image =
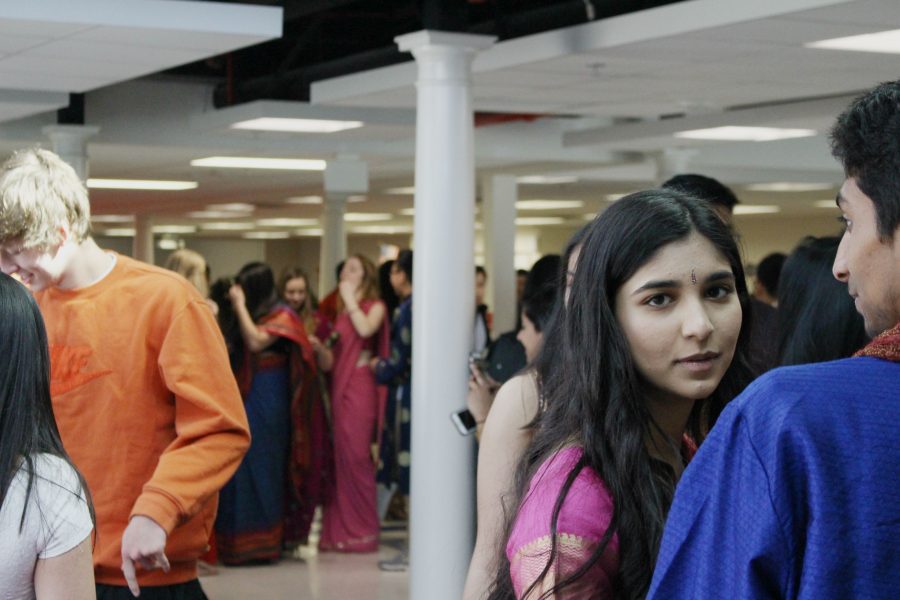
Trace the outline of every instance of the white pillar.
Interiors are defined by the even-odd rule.
[[[43,128],[43,133],[50,139],[53,152],[60,156],[60,158],[72,166],[82,181],[88,179],[89,169],[89,162],[87,150],[88,140],[99,132],[100,128],[96,126],[74,125],[51,125]]]
[[[335,266],[347,256],[347,240],[344,224],[344,216],[347,199],[349,195],[364,193],[368,191],[368,173],[367,164],[352,156],[339,156],[334,160],[328,161],[324,174],[324,186],[325,192],[323,200],[322,227],[323,232],[320,245],[319,292],[321,298],[336,286]]]
[[[517,320],[516,309],[515,244],[516,227],[515,222],[516,215],[517,185],[515,175],[492,175],[484,179],[482,191],[486,269],[488,273],[488,302],[493,312],[493,335],[498,335],[514,329]]]
[[[667,148],[655,155],[656,168],[657,168],[656,176],[657,184],[662,184],[675,175],[689,173],[689,166],[690,160],[699,152],[695,149],[687,148]]]
[[[152,218],[150,215],[143,214],[139,215],[135,215],[135,235],[133,239],[133,258],[140,261],[150,264],[154,264],[154,238],[152,228]]]
[[[322,226],[322,236],[320,246],[319,285],[318,290],[322,298],[336,286],[335,269],[338,263],[346,257],[347,249],[346,234],[343,221],[346,202],[346,196],[342,194],[336,195],[326,194],[323,199]]]
[[[429,31],[422,31],[395,38],[401,51],[411,51],[418,65],[415,184],[415,223],[416,255],[414,263],[415,303],[413,315],[411,514],[410,519],[410,598],[436,600],[461,598],[474,538],[474,467],[472,438],[460,436],[449,419],[450,413],[464,407],[467,388],[467,354],[472,344],[474,313],[474,201],[475,193],[473,112],[470,85],[471,64],[476,52],[492,45],[494,37]]]

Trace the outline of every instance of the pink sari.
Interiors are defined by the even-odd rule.
[[[332,372],[332,404],[334,447],[334,492],[324,507],[320,549],[347,552],[377,552],[380,525],[376,505],[376,467],[372,458],[372,444],[377,442],[383,423],[386,400],[386,388],[377,385],[369,365],[356,366],[362,352],[369,351],[372,356],[387,357],[389,349],[388,317],[386,313],[380,330],[368,339],[363,339],[356,331],[347,312],[340,312],[333,326],[340,336],[333,347],[334,361]],[[366,315],[378,301],[360,302],[360,307]]]
[[[559,451],[546,460],[537,470],[520,507],[506,547],[506,554],[510,561],[510,572],[516,597],[521,599],[535,582],[541,580],[541,575],[550,560],[554,539],[551,528],[552,515],[560,491],[569,474],[579,461],[583,453],[579,447],[568,447]],[[588,466],[580,470],[563,502],[557,521],[556,546],[547,576],[532,589],[529,598],[536,598],[555,584],[577,571],[590,557],[603,537],[612,519],[613,507],[612,497],[601,478]],[[581,598],[604,599],[613,597],[613,581],[618,570],[618,536],[614,534],[599,561],[573,585],[562,590],[554,597],[572,599]]]

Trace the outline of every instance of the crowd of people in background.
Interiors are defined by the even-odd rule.
[[[687,173],[619,200],[576,233],[562,250],[517,273],[517,327],[495,333],[486,299],[487,271],[477,266],[467,405],[477,443],[477,538],[463,594],[466,600],[528,598],[887,598],[900,587],[897,423],[900,417],[900,81],[881,85],[849,106],[832,131],[833,152],[847,173],[837,200],[845,229],[840,237],[806,238],[788,254],[774,253],[758,261],[750,288],[732,222],[736,194],[715,178]],[[25,149],[0,168],[0,509],[0,580],[14,598],[206,598],[197,577],[198,559],[230,565],[270,564],[308,544],[320,510],[319,552],[377,552],[383,518],[409,514],[412,410],[413,251],[404,249],[380,265],[357,253],[337,265],[337,286],[319,301],[307,272],[252,262],[212,283],[205,257],[185,248],[170,254],[164,270],[100,248],[91,237],[87,191],[71,167],[49,151]],[[410,559],[407,548],[379,565],[386,571],[405,571]]]

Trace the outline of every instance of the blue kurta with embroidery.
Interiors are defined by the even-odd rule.
[[[750,598],[857,599],[900,599],[900,364],[872,358],[853,358],[833,362],[778,369],[758,379],[726,409],[682,477],[668,519],[648,599]]]
[[[375,376],[378,383],[389,386],[384,430],[382,435],[381,456],[381,464],[378,475],[378,481],[389,486],[396,483],[401,494],[409,495],[411,394],[412,326],[412,298],[410,295],[395,311],[391,329],[391,343],[390,356],[378,362],[375,369]]]

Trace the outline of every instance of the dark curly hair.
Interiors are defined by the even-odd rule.
[[[892,239],[894,232],[900,224],[900,81],[882,83],[866,94],[856,99],[838,118],[831,131],[831,153],[842,163],[846,176],[855,178],[860,190],[870,198],[874,205],[879,235],[883,241]]]

